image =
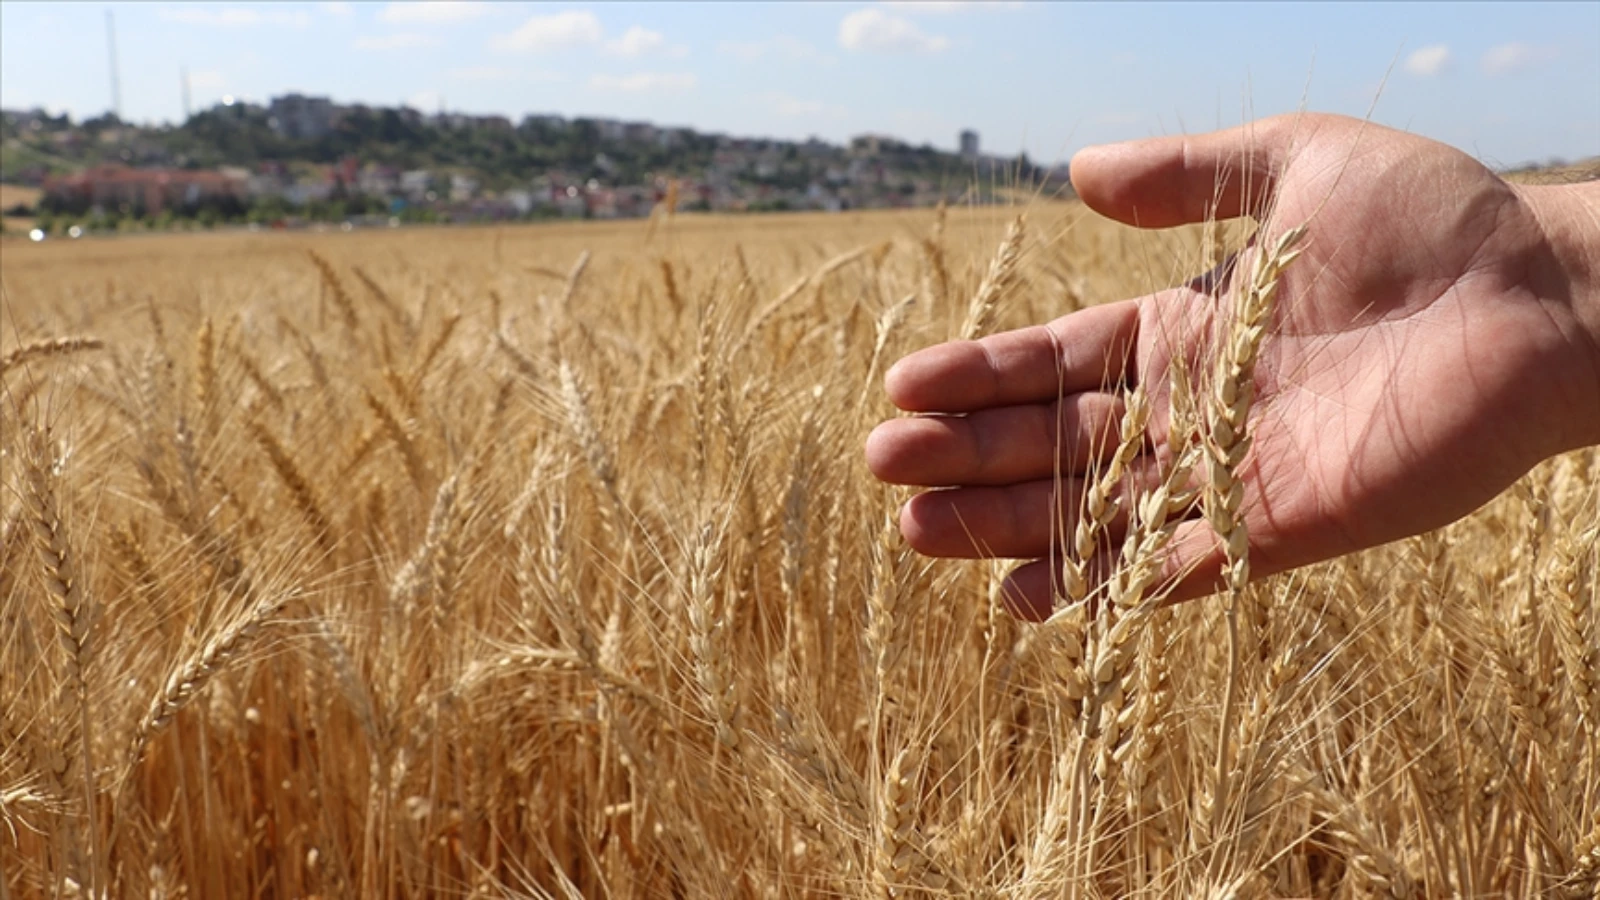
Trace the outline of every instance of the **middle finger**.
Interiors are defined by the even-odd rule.
[[[962,416],[921,416],[885,421],[870,434],[865,452],[870,470],[879,478],[890,483],[931,487],[966,485],[1004,485],[1054,476],[1083,474],[1092,464],[1108,459],[1115,448],[1124,402],[1112,393],[1090,392],[1071,395],[1053,403],[1010,406],[978,411]]]

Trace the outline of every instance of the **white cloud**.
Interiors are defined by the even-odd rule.
[[[323,2],[318,4],[319,10],[334,17],[345,18],[352,16],[355,11],[351,3],[344,0],[329,0],[329,2]]]
[[[951,43],[947,37],[929,34],[909,20],[888,14],[879,9],[869,8],[849,13],[840,23],[838,38],[840,45],[848,49],[862,51],[909,51],[933,53],[947,49]]]
[[[438,110],[442,104],[443,96],[438,90],[425,90],[410,96],[406,102],[406,106],[425,112],[433,112]]]
[[[639,73],[625,76],[617,76],[600,74],[592,77],[589,84],[593,88],[599,90],[630,92],[679,92],[689,90],[697,85],[697,77],[690,73]]]
[[[1553,48],[1530,45],[1522,42],[1511,42],[1493,47],[1484,53],[1481,59],[1481,66],[1484,72],[1490,75],[1502,75],[1524,70],[1554,58],[1556,53]]]
[[[299,10],[264,9],[241,7],[223,7],[181,6],[158,9],[158,19],[176,23],[231,28],[242,28],[266,25],[280,25],[305,29],[310,23],[310,17],[307,12]]]
[[[718,45],[718,52],[746,62],[753,62],[764,58],[779,57],[791,60],[827,62],[832,58],[822,56],[817,47],[806,41],[787,35],[780,35],[766,40],[732,41],[721,41]]]
[[[597,44],[602,40],[602,29],[598,19],[591,11],[566,11],[561,13],[533,16],[512,32],[492,38],[491,46],[501,50],[541,51]]]
[[[803,118],[818,117],[837,118],[845,116],[847,111],[844,107],[815,100],[808,100],[777,92],[762,95],[761,101],[781,116],[791,118]]]
[[[377,15],[380,21],[393,24],[412,24],[416,23],[443,24],[459,22],[479,17],[489,10],[489,3],[470,0],[419,0],[419,2],[391,2]]]
[[[1403,65],[1406,71],[1419,76],[1430,77],[1441,73],[1447,66],[1451,57],[1448,46],[1441,44],[1422,47],[1411,53],[1405,60]]]
[[[419,48],[436,44],[438,39],[422,33],[397,33],[382,35],[364,35],[356,37],[354,44],[355,49],[381,51]]]
[[[637,57],[658,49],[665,45],[665,37],[660,33],[636,25],[631,27],[619,38],[607,42],[606,47],[608,51],[621,56]]]
[[[673,58],[682,58],[688,55],[688,47],[681,44],[668,45],[665,36],[658,32],[637,25],[630,27],[621,37],[605,42],[605,49],[611,54],[627,57],[639,57],[656,53]]]

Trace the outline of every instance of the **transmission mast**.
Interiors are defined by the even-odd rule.
[[[120,90],[116,50],[114,23],[114,16],[112,10],[106,9],[106,18],[108,53],[108,60],[110,76],[112,111],[120,122],[122,118],[122,109],[120,101]]]

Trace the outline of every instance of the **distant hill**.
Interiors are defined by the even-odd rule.
[[[424,115],[414,109],[334,105],[323,99],[289,95],[263,105],[240,102],[201,111],[179,126],[134,127],[109,115],[78,122],[37,111],[6,111],[0,118],[0,181],[37,184],[46,176],[109,162],[181,168],[254,167],[261,163],[334,165],[349,159],[400,169],[434,169],[470,172],[492,191],[510,188],[551,169],[615,184],[637,184],[653,176],[700,176],[719,165],[730,179],[781,189],[798,188],[827,177],[829,169],[856,159],[868,159],[907,179],[967,181],[982,161],[1016,170],[1017,159],[977,159],[880,135],[862,135],[846,146],[816,140],[796,141],[743,137],[592,117],[528,116],[515,125],[505,116]],[[1034,169],[1023,159],[1025,175]]]
[[[527,116],[517,123],[499,115],[423,114],[414,109],[335,104],[326,98],[290,94],[265,104],[221,103],[176,126],[135,126],[106,115],[79,122],[37,110],[0,113],[0,181],[47,187],[40,209],[53,215],[51,227],[82,220],[96,230],[122,219],[146,219],[162,209],[182,219],[208,215],[221,221],[302,218],[336,220],[368,215],[439,221],[566,217],[605,218],[647,215],[669,192],[682,209],[713,211],[839,210],[931,206],[940,202],[1002,203],[1007,187],[1034,186],[1050,197],[1069,191],[1064,172],[1036,167],[1026,158],[980,156],[975,132],[958,135],[965,155],[866,133],[841,146],[814,138],[803,141],[745,137],[594,117]],[[227,197],[151,203],[133,196],[123,183],[139,179],[171,186],[191,177],[184,172],[218,172],[240,186]],[[86,171],[91,181],[66,190],[65,181]]]

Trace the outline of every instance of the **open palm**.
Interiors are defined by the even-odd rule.
[[[1459,152],[1427,140],[1343,117],[1301,115],[1269,119],[1247,129],[1097,148],[1073,160],[1073,183],[1091,209],[1144,228],[1268,213],[1267,237],[1306,221],[1311,228],[1301,256],[1283,275],[1277,310],[1256,370],[1257,398],[1250,418],[1255,444],[1243,468],[1252,571],[1263,576],[1447,524],[1492,497],[1544,457],[1600,439],[1600,356],[1529,196]],[[1158,409],[1137,473],[1163,461],[1166,367],[1175,354],[1202,359],[1220,306],[1218,278],[1080,312],[1042,326],[924,349],[900,361],[887,376],[888,395],[899,408],[929,415],[885,421],[870,437],[866,452],[872,472],[887,481],[942,489],[918,495],[902,512],[901,529],[913,548],[929,555],[1033,559],[1012,574],[1007,595],[1022,614],[1038,617],[1050,609],[1052,572],[1044,560],[1078,507],[1082,478],[1121,412],[1111,384],[1144,378]],[[1174,597],[1202,596],[1215,588],[1223,560],[1220,544],[1202,519],[1181,524],[1171,544],[1166,573],[1182,579]]]

